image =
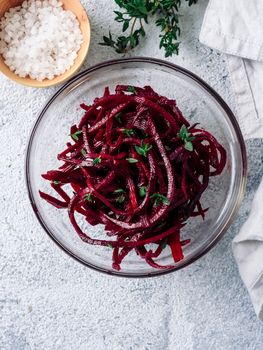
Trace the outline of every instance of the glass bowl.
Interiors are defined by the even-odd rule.
[[[218,94],[202,80],[190,72],[180,67],[167,62],[150,58],[133,58],[109,61],[99,64],[77,75],[57,91],[53,97],[49,100],[41,112],[34,126],[29,142],[26,159],[26,176],[29,195],[34,211],[40,223],[51,238],[66,252],[80,262],[89,267],[110,274],[129,277],[140,277],[155,276],[174,271],[184,267],[195,261],[207,252],[216,244],[226,231],[238,211],[245,189],[247,166],[245,145],[238,124],[231,110]],[[104,87],[108,86],[113,90],[117,84],[122,84],[142,86],[149,85],[160,94],[176,100],[184,115],[193,123],[198,122],[209,131],[214,134],[227,151],[227,164],[223,173],[219,176],[211,179],[210,183],[201,200],[203,207],[210,207],[204,221],[198,218],[193,218],[187,221],[187,225],[182,229],[182,239],[191,238],[191,243],[184,247],[184,259],[177,263],[173,262],[169,247],[166,248],[156,262],[162,265],[173,265],[174,269],[158,270],[150,267],[142,259],[132,252],[126,257],[122,263],[120,272],[112,269],[112,251],[111,247],[92,246],[82,242],[71,225],[66,210],[58,210],[41,199],[38,190],[50,192],[50,186],[48,182],[42,179],[41,174],[51,169],[57,168],[59,164],[55,156],[63,149],[68,139],[70,126],[78,122],[83,113],[79,107],[81,102],[91,103],[95,97],[102,96]],[[103,233],[103,228],[89,226],[86,221],[85,230],[92,236],[97,237]]]

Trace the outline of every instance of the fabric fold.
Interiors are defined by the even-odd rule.
[[[201,42],[211,47],[219,50],[227,54],[249,59],[259,61],[263,61],[263,37],[262,28],[263,2],[260,0],[246,1],[248,0],[210,0],[206,11],[199,38]]]
[[[262,207],[263,201],[263,179],[254,198],[252,205],[250,214],[247,220],[241,229],[241,230],[233,242],[233,252],[238,265],[240,274],[248,290],[257,315],[263,320],[263,211]]]
[[[229,71],[236,100],[237,110],[237,118],[242,132],[245,139],[256,138],[263,138],[263,20],[263,0],[257,0],[249,1],[245,0],[210,0],[205,15],[200,34],[200,41],[204,44],[226,54]],[[233,252],[242,278],[248,290],[257,316],[263,321],[263,179],[253,202],[249,218],[243,226],[233,242]]]
[[[254,138],[263,138],[263,100],[260,95],[263,93],[263,20],[263,1],[257,0],[249,2],[245,0],[210,0],[206,11],[199,38],[202,43],[227,54],[227,60],[232,83],[236,98],[238,113],[237,117],[242,132],[245,139]]]

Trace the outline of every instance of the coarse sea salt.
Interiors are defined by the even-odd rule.
[[[64,10],[60,1],[56,0],[29,0],[23,2],[22,6],[13,8],[6,12],[0,21],[0,54],[3,56],[5,64],[17,75],[24,78],[29,76],[32,79],[40,81],[47,79],[51,80],[56,76],[63,74],[73,65],[80,47],[83,42],[83,38],[77,18],[71,11]]]

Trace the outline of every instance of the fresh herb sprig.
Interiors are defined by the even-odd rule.
[[[93,198],[91,193],[88,193],[84,195],[83,198],[85,201],[90,202],[94,202]]]
[[[92,165],[95,165],[100,164],[102,160],[100,159],[102,158],[98,157],[94,159],[92,163],[94,164]]]
[[[85,156],[87,153],[87,152],[84,148],[82,150],[81,148],[81,153],[85,158]]]
[[[115,119],[121,124],[122,122],[121,118],[122,116],[122,112],[120,112],[115,115]]]
[[[188,130],[186,126],[184,125],[182,125],[182,126],[179,133],[176,135],[184,141],[184,145],[185,149],[191,152],[194,150],[193,144],[192,142],[195,138]]]
[[[137,159],[130,157],[131,158],[126,158],[127,161],[132,164],[135,163],[139,162],[138,161]]]
[[[126,198],[125,195],[126,193],[124,189],[120,188],[116,190],[115,189],[114,194],[117,194],[118,195],[116,199],[116,202],[120,204],[124,202]]]
[[[127,137],[130,137],[134,135],[134,130],[132,129],[123,128],[122,131]]]
[[[148,152],[152,149],[152,145],[146,143],[145,144],[143,140],[141,143],[141,146],[137,146],[136,144],[135,148],[136,152],[140,155],[146,157],[147,157]]]
[[[166,58],[174,54],[178,54],[180,42],[178,40],[181,34],[179,23],[179,10],[182,4],[182,0],[114,0],[116,4],[120,7],[121,11],[114,11],[116,16],[115,21],[122,24],[122,30],[123,34],[114,39],[110,31],[108,36],[103,36],[103,41],[100,45],[108,46],[114,48],[117,53],[125,53],[139,45],[141,38],[145,37],[146,33],[144,25],[148,23],[150,17],[155,17],[155,25],[160,28],[160,42],[159,47],[164,49]],[[185,0],[189,6],[196,4],[199,0]]]
[[[154,199],[154,206],[158,206],[159,204],[170,205],[170,202],[167,197],[158,193],[155,193],[149,198]]]
[[[145,197],[147,192],[147,186],[141,186],[139,189],[139,196],[141,197]]]
[[[58,185],[61,184],[61,181],[55,180],[53,182],[54,185]]]
[[[83,134],[82,133],[82,131],[80,130],[78,131],[77,131],[74,133],[70,135],[75,141],[78,141],[79,139],[79,135]]]

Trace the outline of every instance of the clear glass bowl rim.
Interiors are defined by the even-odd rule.
[[[239,210],[245,191],[247,179],[247,154],[244,139],[237,121],[231,109],[218,93],[197,75],[186,69],[170,62],[154,58],[146,57],[135,57],[131,58],[124,58],[105,61],[97,64],[79,73],[62,86],[55,94],[48,99],[38,116],[30,134],[26,153],[25,166],[25,174],[27,190],[31,205],[36,216],[41,226],[52,240],[67,254],[83,265],[97,271],[102,272],[108,275],[131,278],[136,278],[155,277],[164,275],[181,269],[193,263],[210,251],[219,241],[224,235],[235,218]],[[180,73],[191,79],[202,87],[207,93],[213,97],[226,113],[234,128],[241,152],[242,157],[241,174],[241,179],[237,197],[231,213],[226,218],[223,227],[214,239],[205,247],[196,253],[196,254],[191,260],[184,262],[180,265],[168,270],[159,270],[158,273],[138,275],[111,271],[98,267],[83,260],[64,246],[53,234],[51,230],[49,230],[44,221],[39,214],[37,206],[35,202],[31,185],[29,168],[30,164],[31,149],[34,137],[39,124],[49,107],[64,90],[75,83],[86,75],[100,69],[120,64],[133,63],[147,63],[159,66],[163,66]]]

